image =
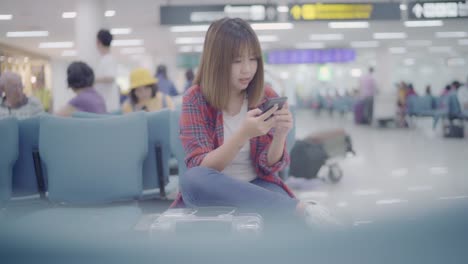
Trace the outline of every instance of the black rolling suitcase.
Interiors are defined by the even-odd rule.
[[[303,140],[297,140],[291,151],[290,175],[300,178],[311,179],[318,177],[318,173],[323,166],[328,166],[328,177],[330,181],[337,182],[341,180],[343,173],[341,169],[337,163],[337,159],[345,157],[348,152],[354,153],[350,138],[343,130],[335,130],[322,133],[313,134]]]

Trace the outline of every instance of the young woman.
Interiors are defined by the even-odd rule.
[[[129,99],[124,103],[121,110],[125,113],[136,111],[147,111],[151,112],[160,110],[164,108],[168,108],[173,109],[174,107],[173,103],[170,97],[158,91],[159,89],[157,84],[158,80],[152,76],[150,72],[143,68],[139,68],[132,71],[130,75],[130,90],[131,88]]]
[[[287,136],[293,125],[293,118],[286,104],[280,111],[277,106],[264,112],[261,110],[268,99],[278,97],[271,88],[264,88],[264,76],[260,45],[256,35],[248,23],[238,18],[225,18],[212,23],[206,35],[201,63],[194,84],[184,95],[180,123],[180,137],[186,153],[186,164],[189,169],[180,179],[181,193],[171,207],[230,206],[255,212],[284,212],[291,215],[295,214],[304,215],[315,210],[311,205],[299,201],[276,174],[289,163],[289,157],[285,147]]]
[[[81,111],[101,114],[106,113],[106,107],[104,99],[94,88],[94,72],[85,62],[72,62],[67,69],[67,78],[68,86],[75,92],[76,96],[68,102],[68,104],[58,111],[56,114],[62,116],[71,116],[76,111]]]

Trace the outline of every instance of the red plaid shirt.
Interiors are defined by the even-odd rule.
[[[186,157],[185,161],[188,168],[199,166],[207,154],[223,144],[224,135],[222,111],[219,111],[209,105],[203,96],[200,87],[196,85],[187,90],[183,98],[182,112],[180,119],[180,137],[186,153]],[[273,133],[271,131],[265,135],[250,139],[250,155],[258,177],[266,181],[274,183],[282,187],[290,196],[294,198],[294,194],[290,190],[277,175],[277,172],[286,167],[289,163],[289,155],[286,150],[285,145],[282,158],[277,162],[271,166],[268,165],[267,158],[268,150],[273,138]],[[261,101],[258,107],[261,108],[268,98],[277,97],[277,94],[270,87],[265,88],[264,97]],[[185,207],[180,192],[171,207]]]

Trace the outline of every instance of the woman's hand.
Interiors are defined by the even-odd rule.
[[[293,126],[293,119],[292,114],[290,111],[287,103],[285,103],[281,109],[274,112],[273,114],[273,118],[270,118],[275,120],[274,128],[275,128],[274,136],[277,137],[286,137]]]
[[[240,131],[243,135],[248,137],[248,139],[255,137],[261,136],[266,134],[276,125],[276,120],[273,115],[274,112],[277,111],[278,107],[276,105],[266,112],[262,114],[262,111],[259,109],[254,109],[247,112],[247,116],[242,125]]]

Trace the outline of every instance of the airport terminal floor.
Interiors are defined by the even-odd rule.
[[[334,210],[348,214],[352,218],[355,225],[364,224],[370,224],[392,218],[399,218],[411,221],[412,216],[453,204],[467,204],[468,200],[466,173],[466,161],[458,157],[464,157],[468,154],[468,150],[465,140],[449,139],[440,137],[441,131],[432,129],[432,120],[427,118],[415,119],[411,129],[406,129],[390,127],[384,128],[355,125],[350,115],[342,116],[335,113],[331,118],[326,111],[319,116],[310,110],[302,110],[297,112],[297,138],[303,138],[314,132],[344,128],[351,136],[356,156],[349,156],[341,162],[344,173],[342,180],[337,184],[331,184],[319,180],[310,184],[309,190],[302,183],[297,185],[296,193],[301,197],[314,199],[326,204]],[[288,181],[294,188],[294,181]]]

